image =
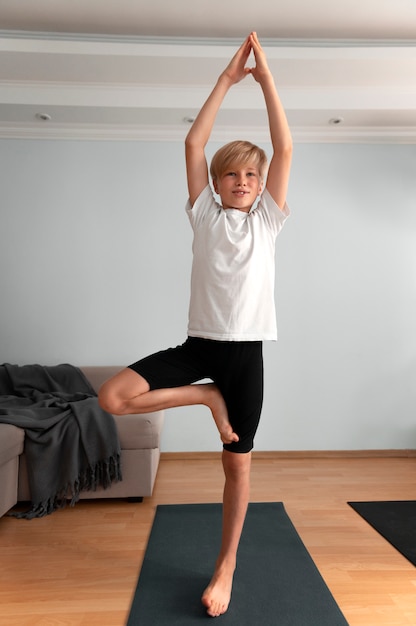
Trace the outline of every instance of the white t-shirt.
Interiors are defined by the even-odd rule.
[[[236,209],[224,209],[215,199],[209,184],[199,196],[192,208],[189,199],[186,208],[194,233],[188,332],[188,336],[227,341],[277,340],[277,331],[274,295],[275,267],[275,240],[290,212],[286,204],[282,211],[265,188],[258,204],[247,213]]]

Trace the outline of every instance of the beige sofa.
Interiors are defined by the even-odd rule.
[[[0,424],[0,517],[16,504],[18,489],[19,461],[19,456],[23,453],[24,439],[24,431],[21,429],[9,424]]]
[[[121,457],[123,480],[106,489],[99,489],[82,493],[81,498],[128,498],[141,499],[152,494],[160,457],[160,443],[164,417],[164,411],[137,415],[114,416],[121,445]],[[30,492],[23,446],[24,440],[24,431],[8,424],[0,424],[0,517],[19,501],[31,501]],[[104,381],[122,368],[115,366],[80,367],[96,392]]]

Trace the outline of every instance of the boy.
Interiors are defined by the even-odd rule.
[[[99,394],[100,404],[107,410],[116,414],[145,412],[179,406],[202,404],[210,408],[223,444],[224,487],[222,544],[212,579],[201,598],[209,616],[217,617],[227,611],[230,600],[238,546],[248,505],[251,452],[261,410],[263,395],[262,341],[277,339],[274,303],[274,251],[275,239],[289,213],[286,199],[292,151],[292,141],[285,114],[263,51],[254,31],[247,38],[221,75],[187,135],[185,146],[189,197],[187,211],[194,233],[191,293],[187,341],[181,346],[160,352],[133,364],[105,383]],[[216,203],[210,189],[205,150],[218,110],[229,88],[249,74],[259,83],[265,98],[273,150],[265,187],[263,183],[267,159],[261,149],[247,142],[232,142],[218,151],[211,162],[211,174],[215,191],[221,198],[221,205]],[[245,66],[252,50],[256,66],[250,69]],[[191,384],[209,377],[214,383]],[[253,207],[259,195],[261,201]]]

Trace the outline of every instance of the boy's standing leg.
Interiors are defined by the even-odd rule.
[[[231,596],[233,576],[235,571],[238,546],[241,536],[249,500],[250,482],[251,452],[245,453],[236,453],[223,450],[222,460],[225,476],[225,482],[223,498],[223,521],[221,549],[216,563],[216,567],[210,583],[203,594],[202,601],[209,615],[215,617],[223,614],[227,611]]]

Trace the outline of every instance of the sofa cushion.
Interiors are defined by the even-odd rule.
[[[99,389],[104,381],[114,376],[124,368],[121,366],[83,366],[79,368],[82,369],[81,370],[87,378],[95,392],[98,394]]]
[[[141,415],[133,414],[114,416],[115,421],[119,437],[121,448],[125,450],[132,449],[152,449],[160,447],[160,438],[162,430],[164,415],[162,411]]]
[[[0,464],[3,464],[18,456],[23,452],[24,442],[24,430],[13,425],[9,424],[0,424]]]

